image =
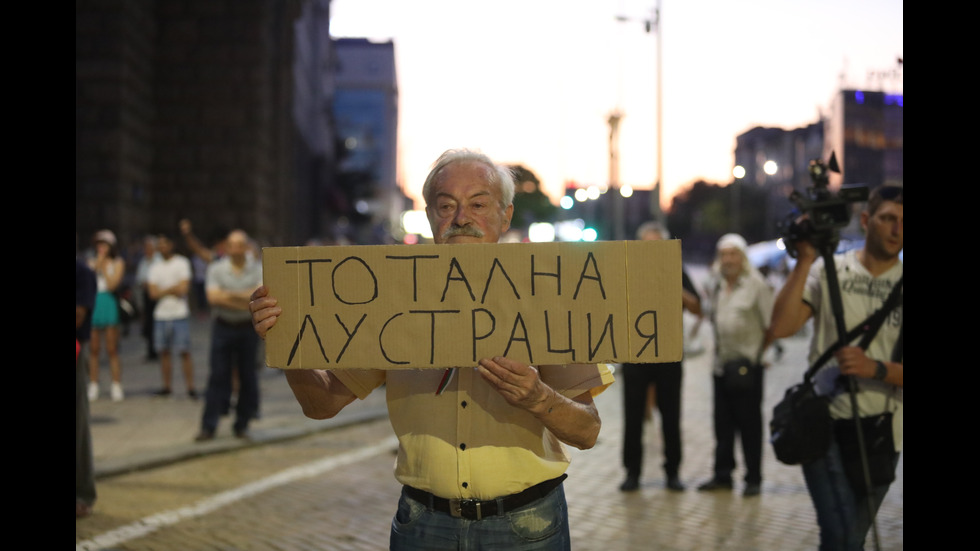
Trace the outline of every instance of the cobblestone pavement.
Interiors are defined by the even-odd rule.
[[[622,494],[617,488],[624,475],[620,459],[622,435],[621,390],[613,386],[597,400],[604,421],[599,444],[590,451],[576,452],[569,473],[567,488],[575,549],[600,551],[644,549],[677,550],[800,550],[817,548],[818,534],[814,513],[800,468],[779,464],[767,443],[764,452],[762,495],[755,497],[741,497],[743,469],[735,469],[735,491],[706,493],[696,491],[696,486],[712,475],[714,441],[712,425],[710,354],[703,354],[685,359],[682,424],[684,443],[681,477],[688,490],[681,493],[665,491],[661,465],[662,460],[659,419],[655,413],[645,430],[644,472],[639,492]],[[784,356],[767,370],[764,412],[767,424],[774,404],[781,398],[786,388],[803,375],[808,340],[799,336],[783,341]],[[903,461],[899,462],[897,477],[877,517],[877,527],[882,550],[903,550]],[[737,448],[736,457],[741,468],[741,451]],[[867,549],[875,548],[869,535]]]
[[[604,423],[598,444],[589,451],[574,451],[567,486],[574,549],[610,551],[641,549],[684,550],[724,549],[743,550],[789,550],[816,549],[817,527],[800,469],[778,464],[767,444],[764,453],[762,496],[743,498],[739,482],[733,492],[699,493],[694,488],[711,475],[712,454],[710,354],[704,353],[685,359],[683,410],[684,458],[680,476],[689,488],[680,494],[663,489],[659,419],[655,413],[645,430],[645,464],[639,492],[624,493],[617,490],[624,474],[620,462],[622,430],[621,388],[614,385],[596,399]],[[262,368],[262,417],[252,424],[253,440],[246,442],[231,437],[230,421],[223,420],[216,440],[202,444],[193,442],[204,403],[186,398],[179,374],[175,379],[175,396],[166,400],[152,397],[152,391],[159,387],[159,366],[143,362],[141,338],[133,330],[123,343],[124,381],[128,397],[122,402],[112,402],[105,397],[92,403],[94,452],[99,479],[167,465],[179,470],[182,460],[309,434],[319,434],[328,428],[355,447],[390,436],[381,392],[353,405],[330,423],[304,419],[279,371]],[[289,503],[318,503],[317,512],[329,518],[331,525],[342,526],[326,544],[316,538],[316,530],[306,535],[277,533],[276,523],[267,525],[269,542],[276,541],[275,549],[385,549],[387,528],[399,487],[391,475],[391,452],[385,449],[346,468],[341,475],[315,477],[307,484],[281,490],[306,495],[275,498],[280,508]],[[768,419],[772,406],[801,375],[805,364],[806,338],[784,339],[785,354],[767,372],[764,410]],[[903,462],[876,521],[883,550],[903,549]],[[195,320],[194,343],[197,388],[203,389],[206,382],[208,323]],[[209,515],[227,515],[226,529],[233,534],[251,515],[236,506],[233,511],[218,509]],[[202,534],[189,549],[238,549],[234,546],[202,544],[210,535]],[[321,492],[329,491],[333,498],[320,503]],[[97,504],[95,517],[77,523],[95,522],[101,506]],[[315,440],[298,446],[315,447]],[[735,478],[739,481],[743,473],[736,469]],[[263,549],[261,543],[248,548]]]

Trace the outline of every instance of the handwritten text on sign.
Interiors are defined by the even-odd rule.
[[[352,246],[346,247],[278,247],[262,249],[265,283],[284,311],[266,340],[267,364],[279,368],[436,368],[474,365],[480,358],[502,355],[534,364],[552,364],[609,362],[660,363],[680,360],[682,352],[680,241],[618,241],[593,243]]]

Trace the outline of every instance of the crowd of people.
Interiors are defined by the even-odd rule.
[[[208,247],[195,235],[190,221],[184,218],[173,230],[146,235],[128,244],[122,243],[111,229],[95,231],[88,246],[76,247],[76,257],[95,272],[97,287],[96,302],[92,312],[90,340],[87,347],[88,369],[87,397],[91,401],[107,398],[117,402],[125,399],[124,366],[120,362],[119,348],[121,340],[136,329],[145,344],[144,363],[159,363],[162,383],[152,393],[160,398],[174,395],[172,372],[175,362],[179,363],[187,397],[197,400],[203,396],[194,383],[194,359],[190,353],[189,324],[192,315],[202,319],[214,317],[215,312],[206,283],[207,274],[213,264],[225,258],[229,234],[243,236],[246,241],[243,253],[247,254],[250,268],[261,265],[258,245],[241,230],[227,234]],[[102,367],[107,364],[109,368],[109,381],[104,380]]]
[[[144,361],[159,363],[160,385],[151,395],[162,399],[174,397],[173,366],[179,361],[186,397],[196,401],[202,398],[195,381],[194,357],[191,345],[191,316],[209,316],[213,323],[208,358],[208,375],[201,417],[201,430],[193,439],[200,442],[214,438],[220,417],[230,414],[232,401],[236,402],[233,431],[236,438],[249,439],[248,426],[259,414],[260,399],[258,381],[258,337],[252,327],[248,304],[251,294],[263,281],[258,247],[243,230],[234,229],[212,247],[205,246],[194,234],[190,221],[182,219],[176,231],[146,235],[133,248],[121,250],[115,233],[107,229],[96,231],[89,246],[80,252],[76,237],[76,518],[91,515],[96,496],[89,421],[89,403],[103,398],[99,367],[104,357],[110,366],[109,398],[117,402],[124,401],[123,368],[119,352],[121,336],[129,334],[129,325],[136,322],[145,345]],[[193,257],[203,270],[201,286],[195,290]]]
[[[392,549],[441,548],[467,532],[505,546],[541,542],[535,549],[568,549],[568,522],[562,487],[569,458],[564,446],[586,449],[594,445],[602,422],[592,398],[615,381],[606,365],[534,366],[500,356],[481,359],[476,370],[419,371],[349,370],[286,370],[285,378],[307,417],[331,418],[349,404],[385,386],[392,426],[400,442],[394,476],[403,486],[391,530]],[[761,494],[763,437],[762,392],[768,352],[779,339],[796,334],[810,318],[814,320],[810,361],[833,346],[837,353],[819,373],[820,391],[831,399],[833,416],[840,427],[850,420],[855,402],[862,417],[888,414],[892,451],[886,460],[894,472],[902,442],[903,374],[901,306],[867,348],[836,342],[834,292],[827,286],[840,278],[846,324],[855,324],[878,307],[902,275],[903,189],[887,186],[874,190],[859,220],[867,236],[862,249],[835,256],[837,277],[828,277],[821,251],[805,240],[793,244],[797,260],[784,285],[776,288],[748,261],[746,240],[736,233],[720,237],[707,282],[699,289],[684,272],[683,309],[710,322],[714,337],[713,397],[715,446],[713,473],[696,490],[706,492],[733,490],[736,440],[741,443],[746,498]],[[117,355],[121,321],[117,298],[131,263],[147,358],[161,362],[161,396],[172,395],[171,364],[179,355],[188,396],[196,397],[187,321],[193,310],[193,264],[169,235],[147,236],[140,257],[124,259],[113,232],[104,229],[93,236],[91,259],[76,270],[77,366],[81,399],[100,400],[99,368],[104,350],[111,371],[110,398],[124,400],[122,369]],[[197,442],[215,438],[218,422],[235,404],[234,436],[244,438],[259,409],[256,348],[283,312],[262,283],[261,263],[255,245],[244,231],[233,230],[211,246],[203,245],[185,220],[178,228],[185,251],[206,265],[202,293],[212,321],[208,381]],[[509,228],[515,190],[509,173],[482,153],[452,149],[436,161],[422,191],[436,244],[497,243]],[[677,364],[623,364],[620,374],[625,415],[622,455],[626,477],[618,489],[637,492],[641,475],[643,427],[655,409],[661,415],[664,489],[685,491],[680,472],[682,449],[680,391],[684,365]],[[890,482],[885,478],[868,491],[843,475],[847,432],[835,431],[836,438],[825,457],[802,468],[820,524],[821,549],[860,549]],[[534,533],[512,534],[503,518],[521,511],[543,519]],[[95,287],[88,314],[79,314],[79,271],[86,267],[93,272]],[[89,514],[95,489],[80,483],[77,460],[77,509]],[[640,227],[636,239],[669,239],[665,226],[653,223]],[[83,456],[90,443],[77,425],[77,453]],[[733,382],[736,363],[742,367],[740,382]],[[453,439],[427,437],[434,434],[453,434]],[[514,469],[485,468],[512,463]]]

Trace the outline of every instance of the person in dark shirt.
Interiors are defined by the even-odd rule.
[[[649,364],[623,363],[623,397],[624,419],[623,465],[626,470],[626,478],[620,485],[621,491],[636,491],[639,487],[643,458],[643,426],[646,416],[649,391],[652,386],[655,405],[660,413],[664,455],[665,487],[672,491],[682,491],[686,488],[679,478],[679,469],[682,457],[681,416],[681,399],[683,370],[681,361],[667,363]],[[696,315],[700,315],[701,309],[700,297],[688,274],[683,272],[682,307]],[[643,223],[637,230],[637,240],[661,240],[670,238],[667,229],[656,221]]]

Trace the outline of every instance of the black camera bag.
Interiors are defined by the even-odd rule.
[[[823,396],[817,395],[811,377],[805,377],[803,381],[787,389],[783,399],[774,407],[770,427],[771,436],[770,440],[777,459],[786,465],[799,465],[808,463],[823,456],[829,447],[834,425],[829,412],[829,399]]]
[[[871,485],[876,486],[891,484],[895,479],[895,463],[899,454],[894,448],[892,423],[893,413],[889,411],[875,416],[862,417],[857,421],[853,419],[843,419],[835,421],[834,426],[835,435],[840,448],[844,471],[855,493],[860,496],[867,495],[858,441],[857,422],[862,423],[861,431],[865,444],[865,450]]]

